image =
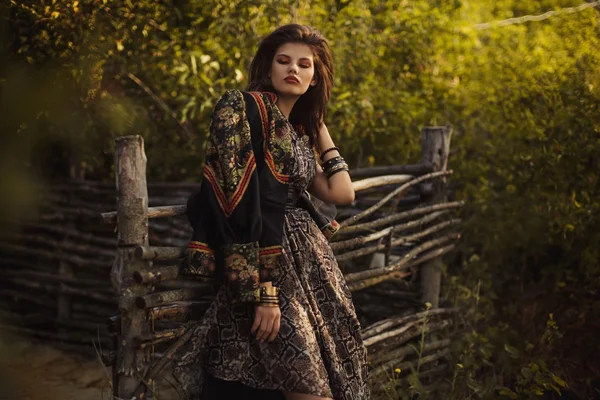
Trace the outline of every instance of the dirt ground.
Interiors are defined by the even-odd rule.
[[[1,337],[0,350],[0,400],[107,400],[111,399],[110,378],[110,368],[105,368],[99,360],[80,356],[45,344],[16,341]],[[173,400],[178,398],[173,392],[161,387],[155,400]]]

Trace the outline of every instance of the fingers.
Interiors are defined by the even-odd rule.
[[[280,327],[280,317],[277,317],[274,322],[272,331],[271,332],[271,333],[267,339],[268,342],[272,342],[276,337],[279,331]]]
[[[279,309],[272,309],[261,307],[257,307],[255,311],[255,316],[253,324],[251,328],[251,334],[255,335],[257,340],[262,343],[266,340],[273,341],[279,332],[280,326],[281,313]]]
[[[257,336],[257,340],[261,342],[262,343],[270,334],[273,328],[273,323],[274,323],[273,319],[263,319],[261,323],[261,327],[259,329],[259,333]]]
[[[253,324],[251,328],[251,334],[255,334],[261,323],[262,319],[261,315],[258,312],[256,309]]]

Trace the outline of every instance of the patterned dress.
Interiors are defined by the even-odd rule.
[[[281,112],[277,110],[277,124],[284,124],[292,131],[292,152],[294,161],[291,170],[284,226],[283,251],[277,275],[273,277],[273,284],[280,288],[281,323],[279,333],[273,342],[259,343],[250,332],[254,315],[254,304],[232,303],[229,291],[223,286],[203,318],[195,328],[190,347],[176,365],[176,372],[187,392],[196,397],[201,391],[205,373],[226,381],[236,381],[253,388],[295,392],[342,400],[365,400],[370,398],[366,349],[361,338],[361,331],[350,293],[327,240],[306,210],[295,207],[296,200],[307,188],[315,176],[316,159],[306,137],[299,138]]]

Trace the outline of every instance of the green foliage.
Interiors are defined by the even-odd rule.
[[[593,361],[583,370],[564,362],[575,336],[595,350],[594,332],[574,327],[597,316],[597,291],[600,284],[600,212],[600,40],[598,11],[592,8],[573,14],[563,14],[540,21],[477,30],[476,24],[577,5],[575,0],[523,2],[514,0],[440,1],[310,0],[254,1],[199,0],[167,2],[116,0],[48,1],[12,2],[3,20],[13,34],[0,81],[6,136],[1,170],[18,182],[28,170],[36,175],[77,170],[92,178],[111,179],[113,138],[136,133],[145,138],[150,180],[198,180],[201,174],[203,148],[212,106],[225,89],[246,87],[248,67],[260,38],[279,25],[293,21],[317,26],[332,43],[337,77],[326,123],[353,167],[417,162],[419,155],[419,129],[426,125],[454,125],[451,166],[456,172],[452,179],[456,198],[467,199],[460,255],[448,267],[447,299],[465,310],[465,331],[454,345],[457,365],[448,381],[455,398],[536,397],[539,391],[557,391],[564,387],[563,377],[579,393],[586,393],[586,380],[599,365]],[[565,330],[565,337],[547,342],[545,323],[550,313]]]

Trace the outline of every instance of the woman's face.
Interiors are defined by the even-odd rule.
[[[310,85],[314,86],[316,82],[314,78],[314,60],[312,50],[308,45],[301,43],[287,43],[280,46],[276,51],[272,63],[270,76],[272,85],[279,97],[298,97],[307,92]]]

